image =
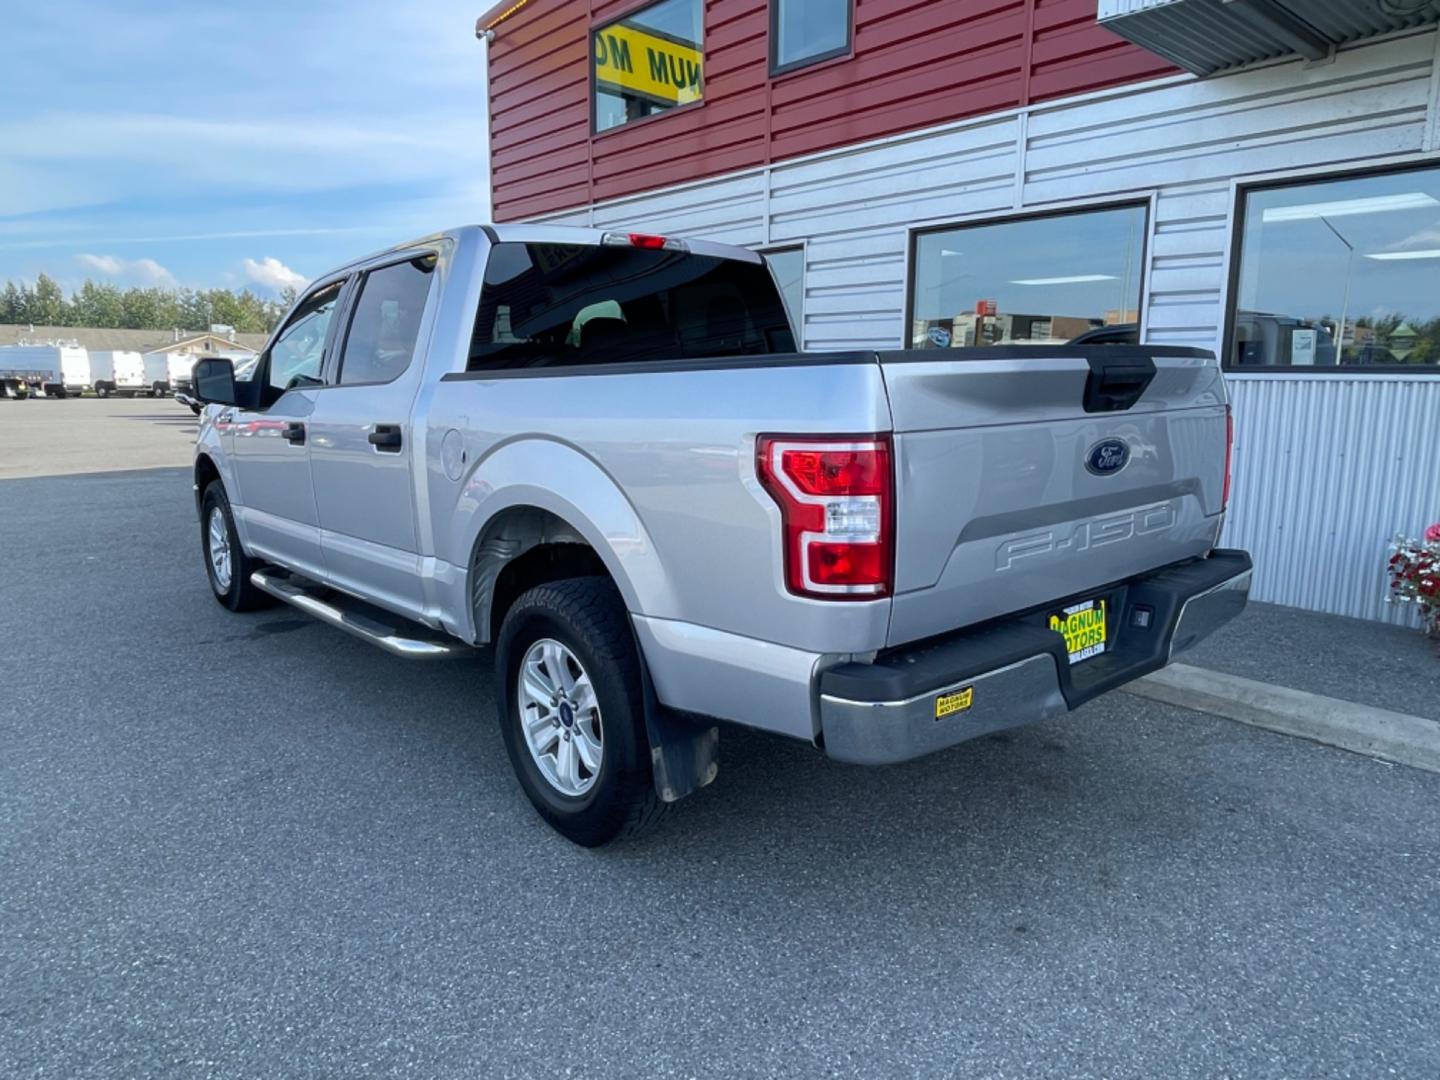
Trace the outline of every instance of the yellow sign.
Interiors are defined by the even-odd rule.
[[[592,37],[592,61],[597,86],[674,107],[699,100],[703,97],[703,53],[693,47],[618,22],[597,32]]]
[[[1050,628],[1064,637],[1070,664],[1074,664],[1105,652],[1107,641],[1105,600],[1089,601],[1067,608],[1060,614],[1051,616],[1049,622]]]
[[[972,708],[973,700],[973,687],[966,687],[956,692],[939,696],[936,700],[936,716],[937,720],[947,715]]]

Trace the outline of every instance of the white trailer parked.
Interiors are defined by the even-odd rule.
[[[169,390],[169,373],[165,355],[160,353],[143,354],[131,351],[114,352],[114,377],[116,393],[132,397],[142,395],[157,397],[164,396]]]
[[[0,396],[18,398],[32,396],[65,397],[69,386],[74,385],[76,394],[89,379],[89,362],[87,350],[76,346],[44,345],[18,345],[0,348]]]

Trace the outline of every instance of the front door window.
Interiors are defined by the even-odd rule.
[[[339,298],[343,282],[337,282],[321,288],[302,302],[271,347],[267,379],[268,399],[272,402],[287,390],[300,386],[320,384],[324,358],[324,351],[330,324]]]

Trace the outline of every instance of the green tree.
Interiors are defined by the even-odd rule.
[[[284,290],[277,300],[261,296],[248,289],[236,292],[227,289],[121,288],[111,283],[86,281],[67,300],[57,282],[42,273],[33,284],[9,281],[0,292],[0,323],[32,323],[37,325],[203,331],[213,324],[231,325],[237,333],[267,333],[273,330],[295,299],[294,290]]]
[[[109,283],[97,283],[87,280],[72,296],[70,304],[70,321],[72,325],[84,327],[114,328],[121,326],[124,312],[122,293],[118,287]]]
[[[67,325],[66,319],[68,312],[63,290],[52,278],[42,272],[37,278],[34,290],[31,296],[25,321],[37,324],[59,326]]]
[[[24,322],[24,300],[20,288],[13,282],[7,280],[3,293],[0,293],[0,322],[11,324]]]

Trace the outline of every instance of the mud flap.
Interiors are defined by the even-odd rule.
[[[659,702],[642,652],[641,669],[645,719],[650,748],[653,779],[657,794],[666,803],[675,802],[713,781],[718,773],[718,726],[694,720],[667,708]]]

